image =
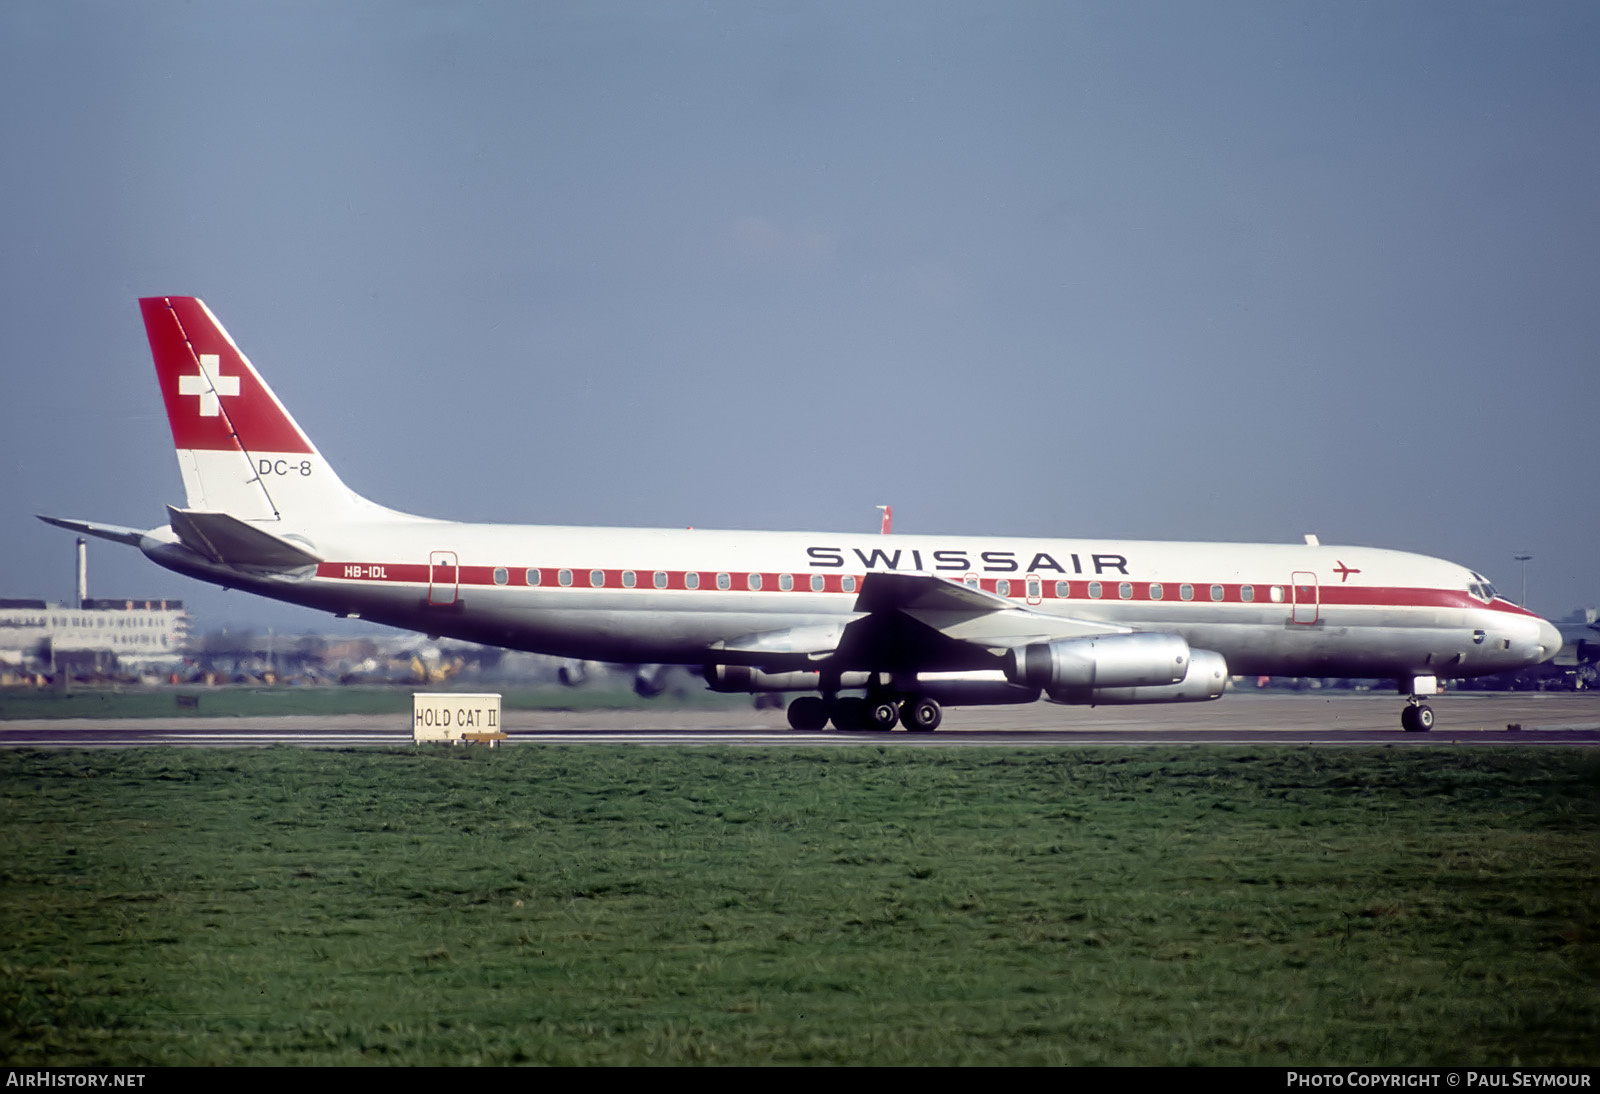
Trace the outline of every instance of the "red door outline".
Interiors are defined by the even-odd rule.
[[[458,595],[459,577],[459,568],[457,554],[452,551],[432,551],[429,560],[429,583],[427,604],[434,606],[449,606],[455,603]]]
[[[1291,576],[1291,598],[1292,604],[1291,623],[1306,625],[1315,624],[1319,620],[1320,594],[1316,573],[1303,571],[1294,571]]]

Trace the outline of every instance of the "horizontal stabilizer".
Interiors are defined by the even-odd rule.
[[[315,564],[322,560],[307,549],[226,513],[183,510],[168,506],[173,531],[185,547],[215,562],[227,565],[269,569],[291,569]]]
[[[138,546],[146,533],[142,530],[113,525],[96,523],[36,514],[39,519],[49,524],[72,531],[112,541]]]

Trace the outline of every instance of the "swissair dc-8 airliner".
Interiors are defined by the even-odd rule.
[[[1484,576],[1448,561],[1393,550],[1347,546],[1249,544],[462,524],[408,515],[372,503],[348,489],[206,306],[195,297],[152,297],[139,301],[186,490],[186,507],[168,507],[169,523],[147,530],[47,516],[48,523],[137,547],[157,564],[197,579],[336,614],[440,636],[575,659],[698,667],[717,691],[796,693],[787,715],[795,730],[935,729],[944,706],[1050,701],[1089,705],[1204,701],[1220,697],[1230,674],[1393,678],[1405,700],[1401,721],[1406,730],[1428,730],[1438,679],[1504,672],[1547,660],[1560,649],[1561,636],[1548,621],[1499,597]]]

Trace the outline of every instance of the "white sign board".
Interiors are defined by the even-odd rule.
[[[413,693],[413,733],[415,742],[432,741],[460,742],[464,733],[500,733],[501,697],[500,693]]]

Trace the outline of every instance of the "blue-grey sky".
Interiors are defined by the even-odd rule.
[[[0,596],[71,596],[71,536],[34,521],[35,511],[152,527],[183,494],[134,298],[159,293],[203,296],[351,487],[391,507],[449,518],[539,523],[873,530],[878,503],[894,504],[898,531],[1295,542],[1303,536],[1420,551],[1479,568],[1516,596],[1527,550],[1530,606],[1551,615],[1600,600],[1593,450],[1600,386],[1600,5],[1581,2],[505,3],[10,0],[0,6],[0,457]],[[231,622],[323,630],[322,616],[200,586],[98,540],[91,547],[91,594],[184,597],[206,629]]]

